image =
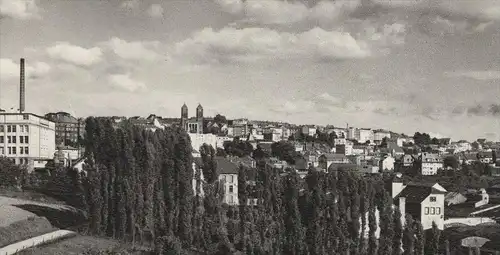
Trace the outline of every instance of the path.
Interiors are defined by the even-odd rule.
[[[41,245],[49,242],[53,242],[55,240],[63,238],[72,237],[76,235],[76,233],[72,231],[66,230],[58,230],[56,231],[39,236],[27,239],[23,241],[8,245],[0,249],[0,255],[10,255],[32,247]]]

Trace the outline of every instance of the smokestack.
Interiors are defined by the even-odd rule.
[[[24,112],[25,110],[25,60],[26,59],[22,58],[20,60],[20,96],[19,109],[20,113]]]

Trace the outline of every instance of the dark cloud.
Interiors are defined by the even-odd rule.
[[[468,115],[483,116],[489,116],[487,115],[496,116],[500,116],[500,104],[495,104],[485,105],[477,104],[479,105],[468,107],[469,108],[457,107],[451,112],[454,114],[461,115],[459,114],[467,113]]]

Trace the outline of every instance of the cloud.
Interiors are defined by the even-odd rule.
[[[447,17],[455,17],[460,16],[466,18],[472,18],[482,20],[500,20],[500,6],[497,0],[486,0],[464,1],[434,0],[403,1],[385,0],[370,0],[374,3],[389,7],[404,8],[407,10],[415,10],[438,13],[440,16]]]
[[[146,88],[146,84],[140,81],[134,80],[129,73],[126,74],[112,74],[108,76],[108,82],[113,86],[130,92],[134,92]]]
[[[120,6],[121,7],[129,10],[133,10],[137,8],[138,7],[140,3],[139,4],[139,0],[126,0],[128,1],[123,1]]]
[[[196,62],[209,63],[240,62],[251,62],[264,59],[293,59],[297,58],[322,60],[345,59],[356,59],[368,57],[372,55],[371,50],[367,43],[362,40],[357,40],[349,33],[337,31],[327,31],[320,28],[316,28],[302,33],[296,34],[285,32],[280,32],[265,28],[253,28],[237,29],[227,27],[215,32],[212,28],[206,28],[194,34],[192,38],[179,42],[176,46],[176,54],[183,58],[187,57]]]
[[[482,81],[493,80],[500,80],[500,71],[494,70],[490,70],[488,71],[467,71],[447,72],[446,71],[445,76],[454,78],[461,77],[473,79]]]
[[[348,13],[354,11],[360,4],[360,0],[321,1],[311,8],[299,1],[261,0],[215,0],[221,6],[224,11],[234,14],[243,14],[248,22],[263,24],[275,24],[279,25],[290,24],[306,21],[317,21],[321,23],[326,23],[334,21]]]
[[[164,13],[163,7],[159,4],[152,4],[148,9],[147,11],[148,15],[149,15],[154,18],[159,18],[163,17],[163,11]]]
[[[0,0],[0,16],[6,16],[18,19],[26,20],[32,18],[39,18],[38,13],[39,9],[38,8],[35,0]]]
[[[122,39],[114,37],[104,44],[110,48],[116,55],[124,59],[133,60],[149,60],[151,61],[156,59],[160,56],[156,51],[160,44],[158,41],[138,41],[128,42]]]
[[[74,45],[67,42],[58,42],[53,46],[48,48],[47,51],[48,54],[51,58],[64,61],[78,66],[83,66],[88,67],[100,62],[102,59],[102,50],[98,47],[89,48],[89,49]]]
[[[10,59],[6,58],[2,58],[0,61],[0,78],[3,80],[9,80],[15,78],[19,78],[20,72],[20,68],[19,64]],[[47,63],[43,62],[35,62],[34,65],[26,64],[25,69],[25,73],[26,77],[30,79],[34,79],[42,77],[46,75],[50,72],[51,68]]]

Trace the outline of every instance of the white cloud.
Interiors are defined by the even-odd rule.
[[[163,7],[159,4],[152,4],[148,9],[147,11],[148,15],[149,15],[154,18],[158,18],[163,17],[163,11],[164,13]]]
[[[0,61],[0,76],[1,80],[9,80],[15,78],[19,78],[20,72],[20,68],[19,63],[14,62],[12,59],[2,58]],[[27,78],[37,78],[42,77],[49,73],[51,69],[50,65],[44,62],[35,62],[35,65],[26,64],[25,69],[25,73]]]
[[[48,48],[47,51],[48,54],[51,58],[64,61],[75,65],[82,66],[90,66],[100,62],[102,59],[102,50],[98,47],[89,48],[89,49],[74,45],[72,45],[66,42],[59,42],[53,46]]]
[[[126,74],[113,74],[108,76],[108,82],[113,86],[127,91],[134,92],[138,90],[144,89],[146,88],[146,84],[140,81],[134,80],[129,73]]]
[[[445,76],[452,77],[463,77],[478,80],[484,81],[489,80],[500,80],[500,71],[494,70],[491,70],[487,71],[469,71],[455,72],[451,72],[445,73]]]
[[[247,21],[264,24],[290,24],[310,20],[322,22],[331,22],[345,14],[351,12],[360,5],[360,1],[356,0],[322,1],[310,8],[303,3],[296,1],[266,0],[215,0],[221,6],[224,11],[234,14],[244,14],[248,20]]]
[[[38,17],[38,8],[35,0],[0,0],[0,14],[14,18],[23,19],[23,20]]]
[[[131,10],[136,9],[139,5],[139,1],[137,0],[126,0],[128,1],[123,1],[120,6],[123,8]]]
[[[124,59],[135,60],[154,60],[158,58],[159,54],[155,50],[159,47],[160,43],[156,41],[152,41],[148,42],[144,41],[138,41],[128,42],[114,36],[111,40],[105,43],[116,55]]]
[[[362,40],[357,40],[349,33],[337,31],[327,31],[320,28],[316,28],[302,33],[296,34],[284,32],[280,32],[265,28],[253,28],[237,29],[227,27],[215,32],[212,28],[206,28],[194,34],[192,38],[179,42],[176,46],[176,53],[182,58],[187,57],[196,62],[209,63],[231,62],[236,61],[251,62],[264,59],[293,59],[298,58],[320,60],[362,58],[370,56],[371,52],[369,46]]]

